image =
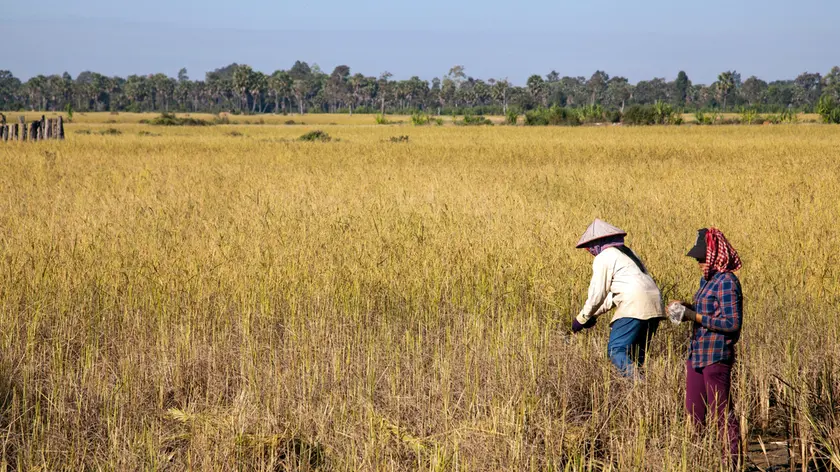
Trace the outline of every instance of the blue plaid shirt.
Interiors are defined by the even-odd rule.
[[[702,316],[701,323],[694,323],[688,358],[694,368],[701,368],[719,362],[733,362],[735,355],[735,344],[739,341],[743,315],[743,302],[741,286],[737,276],[730,272],[716,274],[708,281],[701,279],[700,287],[694,298],[694,310]]]

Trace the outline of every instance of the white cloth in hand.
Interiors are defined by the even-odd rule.
[[[678,325],[685,321],[686,321],[686,312],[688,311],[684,305],[678,302],[675,302],[668,305],[667,310],[668,317],[673,324]]]

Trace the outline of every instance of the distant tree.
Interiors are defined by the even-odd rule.
[[[547,92],[545,82],[541,76],[534,74],[529,77],[526,83],[528,91],[534,101],[535,102],[544,106],[546,105]]]
[[[464,65],[454,65],[449,71],[447,75],[455,84],[458,89],[467,78],[465,71]]]
[[[299,114],[303,115],[305,112],[304,99],[309,90],[309,87],[306,80],[298,78],[300,79],[294,79],[292,83],[292,91],[297,103],[298,107]]]
[[[628,78],[622,77],[613,77],[608,81],[606,93],[606,101],[608,106],[618,108],[623,114],[626,103],[633,96],[633,86],[629,84]]]
[[[828,74],[824,78],[824,84],[823,93],[829,95],[835,99],[840,101],[840,67],[834,66]]]
[[[727,100],[731,91],[736,87],[735,72],[731,71],[726,71],[719,74],[717,82],[717,89],[723,104],[723,111],[726,111]]]
[[[186,68],[181,68],[177,74],[177,78],[178,82],[184,82],[189,81],[189,78],[188,73]]]
[[[503,113],[507,115],[508,107],[508,97],[511,86],[510,82],[506,78],[498,81],[491,79],[491,94],[494,100],[502,104]]]
[[[253,71],[249,81],[249,91],[252,101],[252,113],[256,113],[258,109],[262,112],[265,109],[260,106],[262,99],[262,95],[268,86],[267,77],[264,73],[257,71]]]
[[[798,107],[814,107],[822,94],[822,86],[823,84],[821,74],[817,73],[808,73],[806,72],[799,75],[794,81],[795,88],[794,97],[794,105]]]
[[[795,90],[793,81],[774,81],[768,84],[767,92],[767,100],[769,104],[774,105],[779,108],[787,108],[793,105]]]
[[[337,109],[341,103],[349,103],[349,98],[350,92],[348,89],[348,79],[350,75],[350,68],[345,65],[340,65],[335,68],[326,83],[324,91],[327,100],[333,112]]]
[[[587,82],[586,87],[589,94],[589,104],[594,105],[601,102],[606,91],[609,79],[609,75],[605,72],[599,70],[595,72]]]
[[[254,77],[254,71],[249,65],[240,65],[235,70],[233,76],[233,85],[240,97],[240,111],[243,111],[248,108],[248,97],[252,88]]]
[[[5,70],[0,70],[0,110],[11,110],[19,107],[17,97],[21,85],[21,81],[13,75],[11,71]]]
[[[292,93],[293,80],[288,72],[279,70],[273,73],[268,79],[268,88],[270,95],[274,97],[275,103],[274,113],[279,113],[282,108],[282,113],[286,115],[286,102]]]
[[[154,101],[154,106],[164,109],[162,111],[168,111],[169,103],[170,98],[174,95],[175,85],[175,80],[161,73],[159,73],[154,75],[150,78],[153,91]]]
[[[559,87],[559,91],[565,98],[566,105],[571,106],[579,106],[585,104],[589,97],[585,84],[587,80],[583,77],[569,77],[567,76],[560,79]]]
[[[658,101],[663,102],[668,101],[668,84],[664,78],[655,78],[648,81],[641,81],[636,84],[633,94],[633,101],[638,104],[653,104]]]
[[[292,67],[289,71],[289,73],[293,80],[308,80],[312,74],[312,70],[309,65],[305,62],[300,61],[296,61]]]
[[[765,81],[759,79],[755,76],[750,76],[743,84],[741,90],[744,98],[750,106],[756,106],[761,105],[765,102],[768,85]]]
[[[679,107],[683,107],[686,105],[688,94],[692,84],[687,75],[684,71],[680,70],[674,83],[674,104]]]
[[[380,101],[380,113],[384,114],[385,112],[386,103],[388,96],[391,92],[392,85],[388,80],[394,75],[387,71],[386,71],[381,73],[377,82],[378,86],[378,94]]]
[[[560,81],[560,77],[559,73],[554,70],[553,70],[548,74],[546,76],[546,82],[550,83],[551,84],[556,83]]]

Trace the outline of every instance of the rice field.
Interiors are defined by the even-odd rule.
[[[77,114],[64,142],[0,144],[0,470],[320,470],[331,471],[650,470],[706,471],[721,468],[720,450],[713,436],[695,437],[684,419],[684,362],[689,326],[662,325],[649,351],[645,382],[634,383],[617,377],[606,356],[607,322],[581,335],[569,336],[570,320],[585,300],[592,256],[573,245],[595,216],[623,228],[667,298],[691,298],[701,275],[685,255],[701,226],[721,227],[744,260],[745,323],[734,380],[736,407],[749,460],[745,470],[830,470],[840,468],[840,238],[840,128],[828,125],[538,128],[373,126],[372,116],[264,117],[265,126],[238,124],[197,128],[148,126],[129,115]],[[299,142],[297,137],[318,127],[334,138],[329,142]],[[306,125],[282,125],[290,118]]]

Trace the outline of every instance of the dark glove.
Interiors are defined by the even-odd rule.
[[[572,332],[577,333],[584,329],[588,329],[594,326],[597,322],[597,318],[593,317],[588,320],[586,324],[580,324],[577,319],[577,317],[573,317],[572,326]]]

